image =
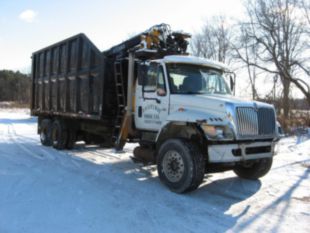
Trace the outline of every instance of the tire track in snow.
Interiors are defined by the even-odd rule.
[[[14,124],[10,124],[9,129],[9,136],[12,141],[22,150],[26,152],[29,155],[35,158],[43,161],[44,160],[49,160],[61,165],[62,166],[68,168],[80,168],[81,166],[80,164],[75,161],[71,155],[65,152],[56,150],[49,147],[45,147],[40,144],[39,143],[40,142],[31,138],[26,138],[22,135],[17,134]],[[38,142],[37,144],[32,143],[35,141]],[[61,158],[58,157],[61,156]],[[36,153],[39,152],[41,153]]]
[[[43,157],[38,155],[28,148],[23,144],[19,142],[16,138],[17,138],[16,132],[12,124],[9,124],[8,127],[8,136],[14,144],[20,148],[21,150],[25,152],[29,155],[37,159],[44,160],[44,158]]]
[[[2,145],[0,151],[0,155],[4,161],[5,169],[1,169],[0,172],[1,176],[13,176],[16,178],[9,178],[12,182],[7,183],[5,187],[6,191],[6,196],[4,197],[7,202],[21,193],[21,191],[15,191],[20,189],[17,188],[27,179],[26,173],[30,170],[34,170],[34,163],[24,158],[25,157],[21,158],[17,152],[12,147],[12,140],[10,136],[11,132],[9,124],[0,124],[1,128],[0,141]],[[24,169],[19,169],[15,170],[16,167],[22,168]],[[12,203],[15,204],[17,203]]]
[[[31,164],[28,162],[22,161],[18,158],[16,158],[16,153],[12,152],[11,148],[7,147],[10,145],[12,145],[12,142],[10,137],[9,136],[9,126],[6,124],[0,124],[1,129],[0,132],[1,132],[0,137],[0,141],[3,146],[2,145],[0,151],[0,155],[3,159],[4,158],[11,163],[17,166],[21,166],[29,168],[33,167],[33,164]]]

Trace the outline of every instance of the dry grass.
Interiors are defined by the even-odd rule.
[[[310,111],[301,111],[295,110],[293,111],[292,111],[289,118],[286,118],[282,115],[284,114],[279,115],[277,119],[280,123],[284,130],[288,133],[293,134],[296,128],[301,128],[310,127]]]
[[[306,168],[310,169],[310,163],[303,163],[300,165]]]
[[[310,202],[310,196],[306,196],[305,197],[297,198],[299,197],[294,197],[292,198],[303,202],[308,202],[306,203]]]

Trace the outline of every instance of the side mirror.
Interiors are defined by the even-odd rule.
[[[232,92],[233,92],[235,88],[235,84],[234,79],[232,75],[228,76],[230,77],[230,88]]]

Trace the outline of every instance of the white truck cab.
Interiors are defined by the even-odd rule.
[[[186,159],[182,153],[188,151],[192,157],[194,152],[203,155],[197,159],[203,164],[204,172],[208,170],[208,166],[215,165],[232,165],[235,172],[241,177],[256,179],[266,174],[270,169],[274,152],[274,147],[277,136],[275,111],[273,106],[265,103],[254,101],[248,101],[237,98],[232,95],[233,84],[229,69],[223,64],[196,57],[173,55],[149,62],[144,72],[140,72],[135,90],[134,122],[137,129],[142,132],[141,142],[153,142],[157,149],[157,162],[159,175],[162,181],[174,191],[181,192],[193,189],[200,181],[195,181],[190,188],[186,186],[175,186],[184,176]],[[191,169],[201,166],[196,164]],[[201,176],[195,179],[202,180]],[[178,146],[185,147],[180,149]]]

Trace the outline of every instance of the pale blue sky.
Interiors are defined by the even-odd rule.
[[[243,10],[241,0],[191,0],[187,1],[167,0],[145,1],[147,0],[83,0],[53,0],[48,1],[38,0],[0,0],[0,69],[21,69],[23,72],[29,70],[31,53],[41,48],[78,33],[83,32],[95,43],[100,50],[105,50],[127,38],[131,35],[144,30],[155,24],[164,22],[170,24],[174,30],[182,30],[193,33],[201,28],[205,19],[210,16],[222,14],[236,18],[240,17]]]

